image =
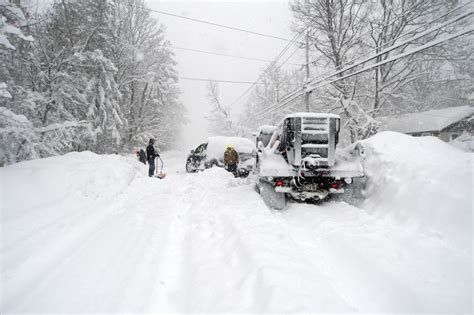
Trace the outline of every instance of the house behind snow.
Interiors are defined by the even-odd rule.
[[[435,136],[446,142],[451,141],[464,134],[474,135],[474,123],[473,119],[474,113],[474,107],[467,106],[460,106],[414,113],[392,116],[379,117],[378,119],[381,123],[381,131],[394,131],[407,134],[414,136]]]

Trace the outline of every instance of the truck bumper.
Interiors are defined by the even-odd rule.
[[[319,189],[314,191],[299,191],[290,187],[282,187],[276,186],[274,191],[281,193],[286,193],[292,196],[293,198],[298,200],[317,199],[321,200],[326,198],[329,194],[339,194],[344,193],[344,188],[341,188],[337,189],[331,188],[328,190],[323,189]]]

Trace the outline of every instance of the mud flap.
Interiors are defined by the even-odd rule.
[[[284,209],[286,206],[286,197],[285,193],[277,192],[276,193],[275,189],[272,184],[269,183],[263,180],[259,180],[259,188],[260,194],[263,200],[268,207],[273,209],[280,210]]]

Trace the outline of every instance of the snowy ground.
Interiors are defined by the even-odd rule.
[[[252,179],[236,179],[218,167],[195,175],[184,173],[185,154],[176,151],[163,154],[167,176],[164,180],[146,178],[147,168],[131,156],[101,156],[85,152],[21,163],[1,169],[1,312],[335,312],[427,312],[472,313],[472,155],[453,148],[433,138],[417,139],[393,133],[383,133],[365,142],[367,181],[366,200],[356,207],[342,201],[332,201],[316,205],[293,203],[284,211],[269,210],[254,190]]]

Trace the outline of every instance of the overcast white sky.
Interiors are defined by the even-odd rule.
[[[262,33],[291,39],[294,35],[290,30],[292,16],[289,7],[289,2],[285,0],[257,1],[170,1],[148,0],[147,4],[150,8],[171,13]],[[288,42],[240,32],[155,13],[151,13],[167,28],[166,36],[174,46],[261,59],[274,59]],[[254,82],[258,77],[266,63],[262,62],[224,57],[180,50],[175,50],[179,76],[221,80],[248,81]],[[207,136],[207,123],[205,116],[209,114],[210,109],[206,96],[206,82],[181,80],[179,86],[182,92],[181,100],[187,109],[190,122],[185,128],[185,136],[182,144],[184,148],[190,149],[200,143],[204,142]],[[229,105],[247,89],[250,85],[219,83],[221,102]],[[231,115],[235,121],[242,107],[243,102],[232,108]],[[303,52],[298,52],[289,62],[303,62]],[[288,52],[288,56],[297,47],[293,46]]]

